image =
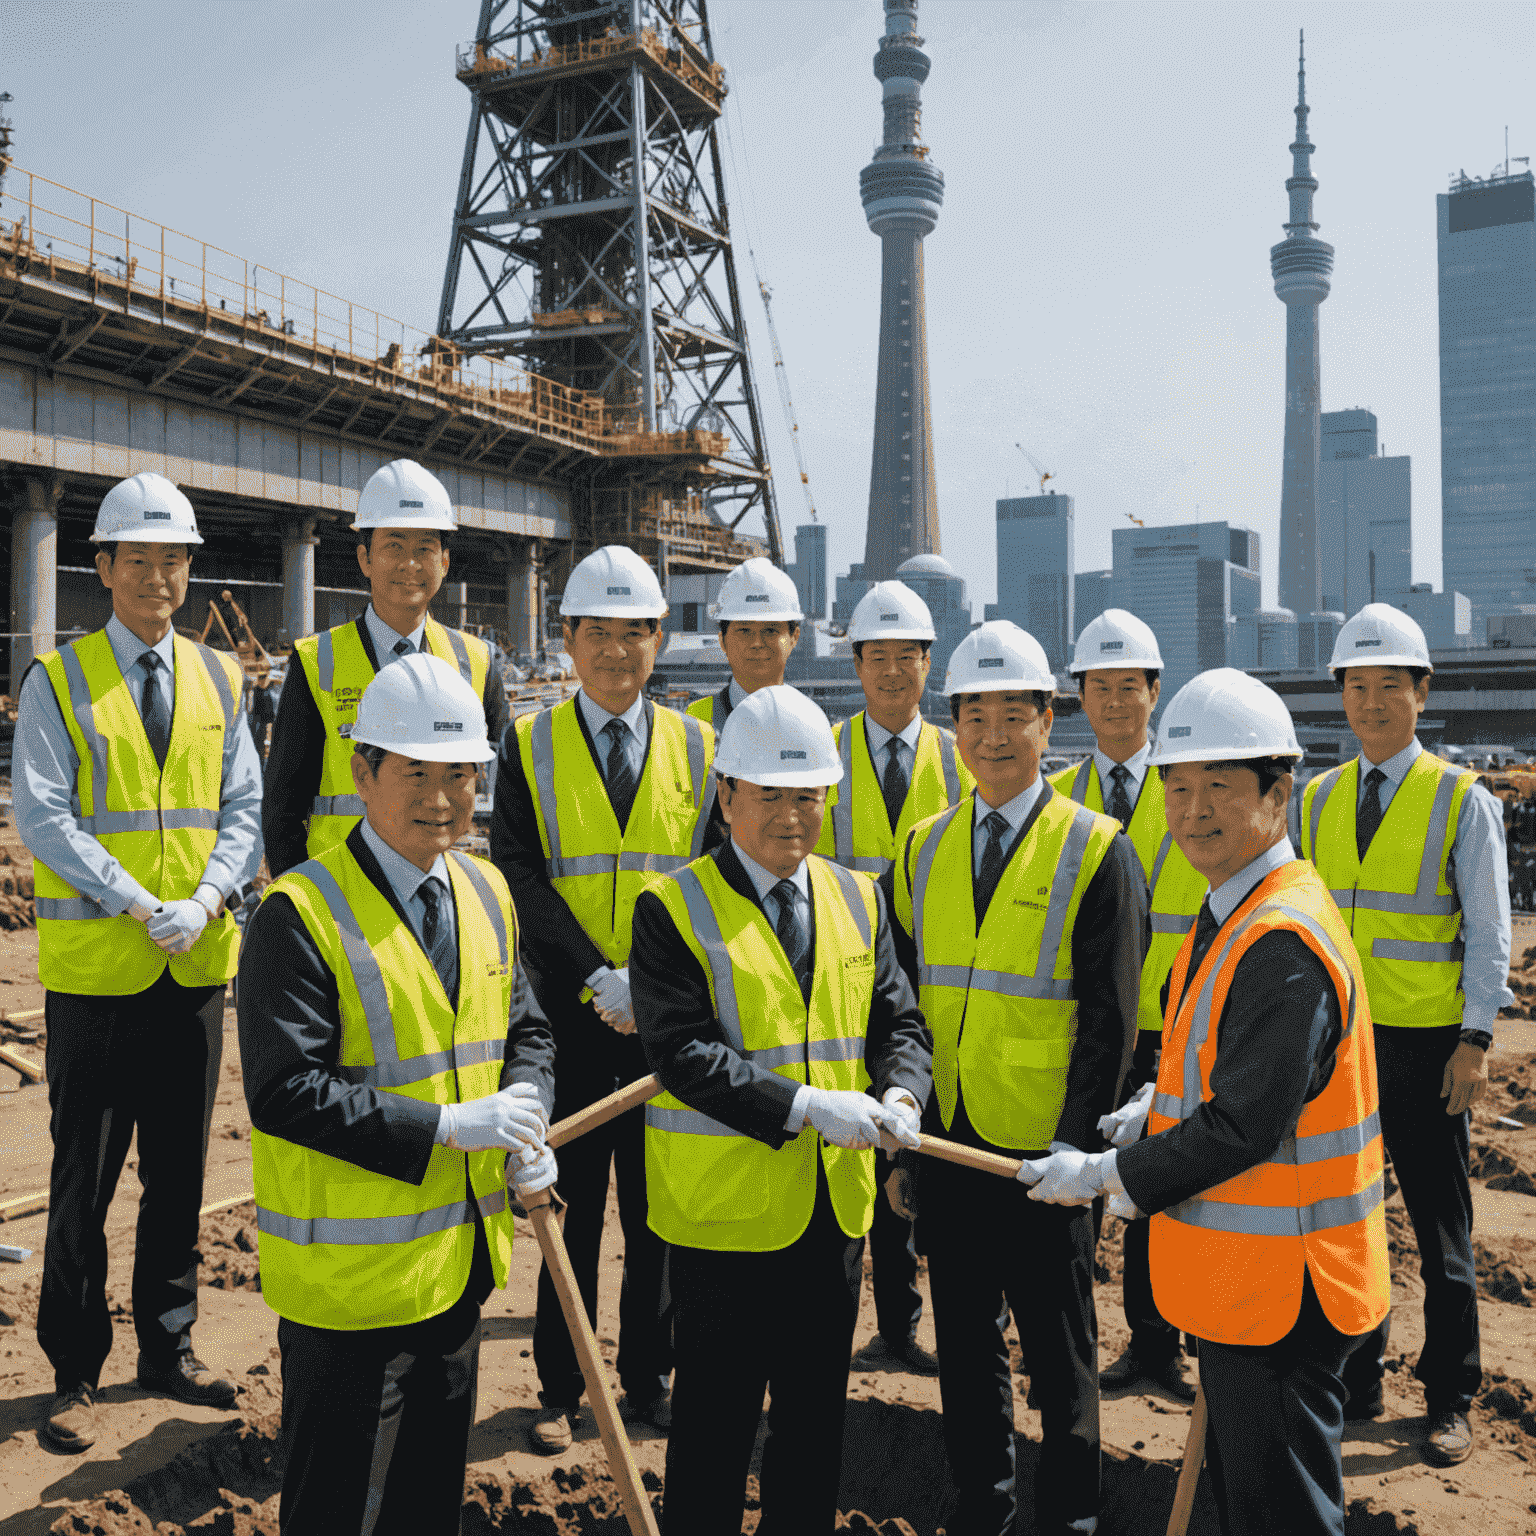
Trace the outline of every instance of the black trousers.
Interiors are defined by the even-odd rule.
[[[1093,1225],[1090,1209],[1031,1202],[1025,1185],[930,1160],[921,1167],[919,1243],[926,1253],[938,1346],[943,1422],[948,1459],[961,1495],[958,1513],[948,1527],[953,1536],[1005,1536],[1015,1528],[1016,1494],[1012,1375],[1003,1329],[1010,1309],[1016,1323],[1030,1386],[1030,1403],[1041,1412],[1043,1436],[1035,1494],[1035,1523],[1042,1531],[1099,1513],[1100,1487],[1096,1317],[1092,1287]]]
[[[279,1514],[281,1536],[458,1536],[463,1501],[468,1437],[475,1418],[482,1304],[494,1281],[483,1237],[478,1235],[471,1277],[460,1300],[440,1315],[409,1325],[353,1331],[325,1329],[280,1318],[278,1332],[282,1369],[282,1437],[286,1456]]]
[[[1459,1042],[1459,1025],[1427,1027],[1376,1026],[1375,1045],[1383,1139],[1419,1245],[1424,1291],[1425,1342],[1415,1372],[1424,1387],[1430,1415],[1450,1409],[1466,1413],[1482,1382],[1469,1172],[1469,1115],[1449,1116],[1440,1091],[1445,1065]],[[1390,1313],[1351,1356],[1343,1377],[1351,1397],[1368,1398],[1381,1386],[1391,1322]]]
[[[923,1301],[916,1283],[917,1264],[912,1221],[898,1216],[891,1208],[883,1189],[878,1189],[872,1227],[868,1236],[872,1269],[872,1280],[878,1331],[881,1337],[895,1344],[901,1344],[913,1338],[922,1315]],[[882,1158],[877,1161],[877,1179],[886,1175],[892,1165]]]
[[[103,1224],[137,1125],[140,1194],[132,1284],[135,1327],[141,1352],[160,1359],[191,1348],[190,1330],[197,1317],[197,1244],[208,1138],[222,1055],[224,987],[182,988],[167,969],[148,989],[128,996],[90,996],[49,991],[45,996],[46,1064],[54,1148],[37,1335],[61,1392],[83,1382],[95,1388],[112,1346],[113,1330],[105,1296],[108,1259]]]
[[[769,1393],[768,1429],[760,1480],[762,1508],[759,1536],[816,1536],[833,1531],[841,1464],[848,1364],[858,1305],[864,1239],[849,1239],[838,1225],[820,1172],[816,1201],[807,1231],[787,1248],[765,1253],[722,1252],[676,1246],[668,1252],[676,1347],[676,1375],[663,1504],[665,1536],[733,1536],[741,1530],[745,1484],[766,1389]]]
[[[1223,1533],[1227,1536],[1309,1536],[1344,1536],[1344,1508],[1341,1447],[1345,1391],[1341,1375],[1346,1360],[1361,1338],[1341,1334],[1325,1317],[1308,1274],[1297,1322],[1281,1340],[1268,1346],[1236,1346],[1199,1340],[1200,1377],[1209,1412],[1205,1457]]]
[[[667,1390],[672,1366],[670,1320],[663,1316],[661,1299],[666,1246],[649,1228],[644,1159],[644,1108],[629,1112],[559,1149],[559,1192],[569,1205],[563,1223],[564,1238],[590,1323],[596,1328],[599,1260],[611,1166],[616,1180],[624,1249],[617,1370],[625,1392],[636,1402],[647,1402]],[[554,1117],[561,1120],[648,1072],[637,1036],[621,1037],[599,1023],[605,1037],[596,1037],[591,1050],[572,1049],[562,1035]],[[547,1265],[539,1274],[533,1348],[544,1402],[573,1408],[584,1395],[584,1380]]]
[[[1155,1368],[1180,1355],[1180,1332],[1168,1324],[1155,1306],[1149,1266],[1149,1223],[1143,1220],[1127,1223],[1124,1228],[1122,1287],[1123,1312],[1130,1331],[1130,1347],[1144,1364]],[[1127,1078],[1121,1102],[1128,1100],[1144,1083],[1156,1081],[1162,1036],[1160,1029],[1138,1029],[1131,1070]]]

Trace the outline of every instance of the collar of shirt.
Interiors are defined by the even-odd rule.
[[[147,650],[154,650],[161,659],[170,675],[174,680],[174,628],[169,629],[164,637],[152,647],[148,646],[125,625],[114,613],[109,619],[105,629],[120,671],[126,676]]]
[[[445,859],[440,853],[431,869],[425,872],[392,848],[377,834],[365,817],[361,824],[362,838],[379,863],[397,898],[415,926],[418,922],[418,912],[411,906],[420,886],[426,880],[434,876],[442,882],[443,887],[451,892],[451,883]]]
[[[1363,797],[1366,778],[1373,768],[1378,768],[1386,777],[1394,791],[1400,786],[1407,773],[1424,749],[1415,736],[1406,747],[1380,764],[1372,763],[1363,751],[1360,755],[1357,799]]]
[[[643,693],[638,695],[629,708],[620,715],[613,715],[591,699],[583,687],[578,693],[577,698],[590,734],[595,744],[602,750],[602,732],[611,720],[620,719],[628,726],[632,739],[638,746],[643,747],[646,740],[646,727]]]
[[[1258,857],[1237,874],[1225,881],[1222,886],[1210,891],[1208,897],[1213,915],[1219,924],[1224,923],[1264,878],[1275,869],[1295,860],[1297,856],[1288,839],[1283,837],[1280,841]]]
[[[899,732],[893,733],[880,725],[866,712],[864,722],[871,755],[881,768],[885,765],[879,760],[886,752],[893,734],[907,747],[914,757],[923,724],[921,714],[917,715]]]
[[[745,852],[733,837],[731,845],[754,887],[761,903],[782,878],[788,878],[808,908],[810,903],[810,888],[807,861],[803,860],[791,876],[785,877],[778,876],[765,868]]]
[[[1000,812],[1009,823],[1013,837],[1017,836],[1042,791],[1043,778],[1037,773],[1035,780],[1025,790],[1000,807],[991,807],[977,791],[974,796],[974,826],[978,828],[994,810]]]
[[[1116,766],[1125,766],[1135,786],[1132,796],[1133,804],[1147,773],[1151,749],[1150,740],[1136,753],[1121,765],[1115,762],[1096,747],[1093,754],[1103,796],[1107,803],[1112,781],[1111,775]]]
[[[745,689],[732,676],[728,686],[729,690],[728,695],[732,710],[739,708],[744,701],[749,696]]]
[[[424,650],[425,617],[409,635],[402,635],[384,622],[378,615],[370,602],[365,611],[364,617],[378,657],[383,661],[393,655],[395,645],[402,639],[409,640],[418,652]]]

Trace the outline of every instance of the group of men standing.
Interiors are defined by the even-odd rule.
[[[1241,672],[1203,673],[1167,704],[1153,742],[1162,660],[1148,626],[1116,609],[1084,628],[1071,669],[1097,748],[1080,766],[1043,778],[1057,680],[1035,638],[1005,621],[983,624],[956,647],[944,681],[953,731],[922,720],[934,627],[920,598],[896,581],[871,588],[849,628],[867,708],[836,727],[782,678],[803,621],[792,583],[765,560],[732,571],[715,608],[733,681],[681,715],[646,699],[667,603],[649,566],[618,545],[594,551],[568,577],[560,618],[580,692],[510,723],[495,650],[428,617],[451,556],[452,504],[427,470],[399,460],[368,481],[355,525],[372,602],[359,620],[299,641],[278,712],[264,794],[238,710],[238,670],[170,631],[198,534],[190,504],[157,475],[114,488],[97,523],[110,626],[39,660],[20,691],[17,824],[36,856],[56,1157],[39,1335],[59,1384],[43,1437],[70,1452],[93,1442],[96,1387],[110,1344],[102,1221],[135,1122],[144,1186],[134,1286],[142,1384],[185,1400],[228,1405],[234,1390],[194,1356],[196,1211],[235,934],[221,907],[266,853],[274,878],[240,953],[239,1032],[253,1143],[264,1294],[282,1319],[285,1532],[457,1530],[483,1301],[508,1275],[513,1198],[561,1181],[567,1249],[593,1323],[605,1203],[614,1177],[624,1241],[617,1370],[631,1416],[669,1430],[664,1514],[669,1534],[736,1530],[765,1390],[772,1400],[762,1475],[763,1531],[831,1529],[865,1238],[872,1244],[879,1346],[908,1369],[938,1370],[958,1532],[1002,1536],[1016,1521],[1012,1381],[1004,1327],[1012,1314],[1042,1427],[1035,1528],[1092,1533],[1099,1515],[1099,1389],[1147,1379],[1191,1400],[1180,1334],[1196,1342],[1211,1422],[1207,1452],[1225,1530],[1342,1531],[1341,1422],[1379,1413],[1389,1300],[1382,1181],[1384,1138],[1426,1259],[1426,1455],[1446,1464],[1468,1455],[1478,1364],[1466,1111],[1481,1090],[1510,947],[1501,824],[1489,795],[1416,743],[1430,657],[1408,616],[1374,604],[1344,626],[1332,666],[1364,755],[1307,786],[1298,861],[1285,825],[1300,748],[1281,700]],[[569,1447],[585,1386],[550,1276],[540,1272],[533,1345],[541,1392],[531,1442],[550,1454]],[[1091,1276],[1104,1201],[1125,1225],[1128,1351],[1101,1375]],[[552,1155],[547,1127],[651,1070],[665,1091]],[[146,1030],[180,1030],[185,1085],[172,1101],[129,1067]],[[1013,1183],[920,1155],[923,1132],[1020,1160]],[[495,757],[491,860],[462,855],[480,766]],[[938,1361],[917,1345],[916,1253],[927,1254]]]

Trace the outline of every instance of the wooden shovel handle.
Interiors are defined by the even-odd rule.
[[[1194,1505],[1200,1471],[1204,1461],[1207,1426],[1207,1406],[1202,1387],[1198,1386],[1191,1417],[1191,1424],[1176,1487],[1174,1502],[1165,1536],[1186,1536]]]
[[[643,1104],[663,1091],[659,1079],[654,1075],[647,1075],[551,1126],[546,1141],[551,1148],[556,1148]]]

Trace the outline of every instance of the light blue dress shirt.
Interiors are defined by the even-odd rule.
[[[1260,855],[1220,886],[1208,892],[1207,896],[1213,916],[1219,925],[1225,922],[1268,874],[1298,858],[1288,839],[1283,839]]]
[[[394,647],[403,639],[409,641],[415,651],[420,652],[424,649],[425,617],[409,635],[402,635],[382,620],[370,602],[364,612],[364,620],[373,643],[381,667],[399,658],[394,654]]]
[[[1493,1032],[1498,1011],[1514,1002],[1514,995],[1506,985],[1512,944],[1507,857],[1502,811],[1491,792],[1475,783],[1462,801],[1457,830],[1447,868],[1447,880],[1462,906],[1462,987],[1464,998],[1462,1029]],[[1387,776],[1377,793],[1384,814],[1407,774],[1424,749],[1416,737],[1401,751],[1381,764],[1374,764],[1362,753],[1358,760],[1357,808],[1365,796],[1365,778],[1374,767]]]
[[[79,760],[44,668],[32,666],[21,688],[13,750],[13,800],[17,832],[34,856],[113,917],[133,907],[156,908],[160,900],[132,877],[97,838],[81,826],[74,795]],[[238,708],[224,738],[220,814],[217,838],[201,880],[227,899],[254,877],[262,859],[260,816],[262,793],[261,767],[245,714]],[[114,614],[104,630],[136,706],[141,706],[146,674],[138,658],[153,648],[165,663],[162,682],[169,681],[172,708],[175,694],[173,636],[170,631],[155,647],[146,646]]]
[[[613,715],[592,700],[583,687],[577,694],[578,704],[605,772],[609,742],[604,730],[613,719],[620,719],[628,728],[624,738],[624,750],[637,786],[643,771],[648,734],[643,694],[638,695],[630,707],[620,715]]]
[[[901,731],[893,734],[875,721],[866,711],[864,721],[872,761],[878,775],[882,780],[887,767],[889,743],[894,739],[899,743],[897,750],[900,763],[909,785],[912,777],[916,749],[923,723],[921,716],[917,716]]]
[[[1100,785],[1102,798],[1107,805],[1113,784],[1113,770],[1118,766],[1123,766],[1128,772],[1131,782],[1127,787],[1127,793],[1134,813],[1148,770],[1152,744],[1149,740],[1136,754],[1119,765],[1096,747],[1093,756]]]
[[[1035,780],[1023,791],[1000,807],[991,807],[978,791],[974,794],[973,847],[973,876],[979,874],[983,854],[991,835],[982,831],[982,824],[994,810],[1003,815],[1009,826],[1009,834],[1004,847],[1005,854],[1011,848],[1040,794],[1043,780],[1038,773]]]
[[[429,870],[424,871],[389,846],[374,830],[365,817],[360,825],[362,839],[378,861],[401,906],[408,916],[418,940],[426,947],[422,927],[424,916],[422,904],[416,899],[419,888],[428,878],[437,878],[449,896],[446,908],[450,939],[457,948],[456,915],[452,894],[452,885],[445,858],[440,853]]]

